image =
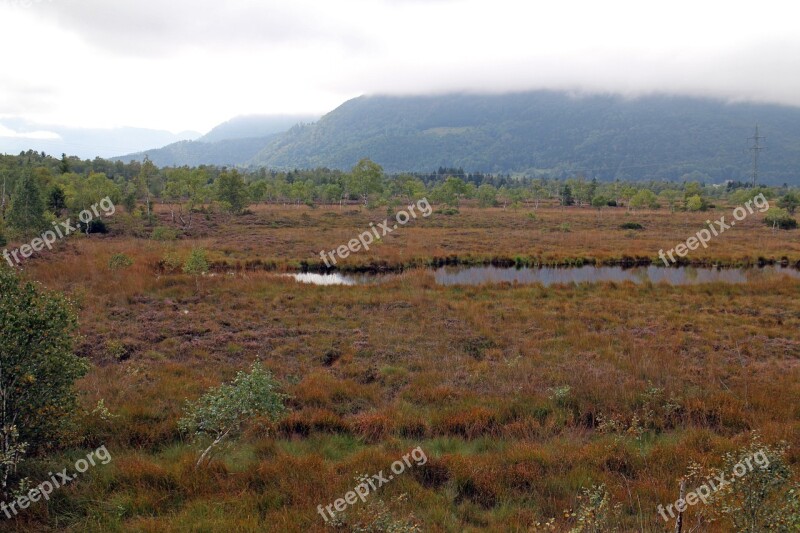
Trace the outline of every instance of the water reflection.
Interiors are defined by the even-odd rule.
[[[736,284],[779,276],[786,275],[794,279],[800,279],[800,270],[789,267],[767,266],[761,268],[727,269],[687,267],[669,268],[654,266],[627,268],[616,266],[589,266],[565,268],[548,267],[536,268],[508,268],[488,266],[477,267],[444,267],[433,271],[436,283],[440,285],[474,285],[498,283],[541,284],[547,287],[554,284],[593,283],[608,281],[617,282],[629,281],[639,284],[650,282],[655,284],[662,283],[679,286],[718,282]],[[375,275],[365,274],[356,275],[335,273],[326,274],[310,273],[286,274],[299,282],[324,286],[339,285],[351,286],[382,282],[393,279],[398,275],[386,274]]]
[[[286,275],[293,278],[297,281],[303,283],[308,283],[316,285],[354,285],[358,284],[358,281],[352,278],[336,273],[328,274],[306,273],[301,273],[299,274],[288,274]]]
[[[436,283],[443,285],[477,285],[485,283],[499,283],[503,282],[525,284],[540,283],[545,286],[556,284],[583,283],[593,283],[607,281],[620,282],[629,281],[639,284],[647,282],[657,283],[664,282],[671,285],[688,285],[717,282],[732,283],[742,283],[770,276],[786,275],[800,280],[800,271],[792,268],[769,266],[761,268],[735,269],[697,268],[693,267],[665,268],[654,266],[629,268],[625,269],[618,266],[587,266],[571,268],[504,268],[484,266],[464,268],[443,267],[435,271]]]

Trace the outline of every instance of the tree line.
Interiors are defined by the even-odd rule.
[[[751,188],[748,184],[730,181],[722,184],[704,183],[687,174],[682,182],[655,181],[645,182],[603,182],[581,176],[559,179],[477,173],[467,173],[462,169],[440,168],[428,174],[387,174],[377,163],[363,158],[348,172],[324,168],[281,171],[265,169],[241,169],[211,166],[159,168],[148,159],[126,163],[101,159],[85,160],[64,155],[60,159],[30,150],[15,156],[0,156],[0,243],[9,235],[15,237],[35,233],[59,217],[74,215],[101,198],[110,197],[115,204],[146,219],[153,218],[153,204],[157,202],[168,206],[172,222],[185,228],[191,227],[194,215],[200,206],[212,205],[225,212],[240,214],[253,203],[289,204],[314,206],[359,204],[372,207],[391,206],[425,197],[434,203],[454,208],[466,203],[484,208],[499,206],[537,208],[542,204],[593,208],[624,207],[630,209],[706,210],[721,202],[741,204],[762,192],[768,199],[778,199],[778,206],[790,216],[800,204],[800,192],[788,186]],[[86,231],[104,231],[100,225]]]

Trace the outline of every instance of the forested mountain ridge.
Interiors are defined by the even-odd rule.
[[[575,95],[547,90],[497,95],[455,94],[432,96],[364,96],[349,100],[314,123],[299,123],[287,131],[264,137],[204,142],[228,131],[247,131],[253,124],[240,118],[220,126],[199,141],[176,144],[118,159],[141,159],[146,153],[158,166],[213,164],[284,169],[324,167],[345,170],[367,156],[390,172],[428,172],[437,168],[462,168],[469,172],[512,173],[561,178],[577,175],[604,180],[690,179],[704,181],[749,180],[753,168],[749,146],[755,124],[759,124],[768,149],[761,153],[759,182],[775,184],[800,182],[800,108],[764,104],[730,103],[710,99],[668,96],[625,97],[609,95]]]
[[[258,154],[277,135],[286,131],[295,125],[314,121],[319,117],[312,115],[247,115],[237,117],[218,125],[206,134],[193,141],[180,141],[162,147],[129,154],[113,158],[126,162],[133,160],[142,162],[145,156],[159,166],[192,166],[205,165],[228,166],[241,166]]]
[[[653,96],[630,99],[618,96],[600,95],[574,97],[564,93],[538,91],[500,95],[456,95],[401,97],[378,96],[353,98],[314,124],[295,128],[273,140],[250,164],[281,168],[350,167],[361,157],[370,157],[390,172],[423,171],[442,166],[462,168],[480,172],[548,172],[553,178],[576,172],[604,179],[677,179],[691,172],[700,172],[715,180],[748,178],[751,166],[748,139],[758,122],[768,137],[768,150],[761,155],[761,181],[775,183],[796,180],[800,166],[800,108],[758,104],[732,104],[701,98]]]
[[[264,137],[227,139],[214,142],[192,141],[182,141],[170,144],[161,148],[153,149],[114,158],[113,160],[126,162],[133,161],[143,161],[145,156],[159,167],[197,166],[202,165],[229,166],[238,166],[248,161],[255,156],[272,140],[280,134],[275,133]]]
[[[197,140],[202,142],[211,143],[225,140],[238,139],[248,139],[268,137],[288,130],[297,124],[314,122],[319,119],[319,115],[296,115],[248,115],[236,117],[217,126]]]

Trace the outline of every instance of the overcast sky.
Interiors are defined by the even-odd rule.
[[[360,94],[461,91],[492,92],[543,88],[624,93],[628,95],[663,92],[800,105],[800,10],[789,2],[645,1],[363,0],[0,0],[0,119],[13,116],[39,122],[85,127],[131,126],[204,132],[235,115],[257,113],[323,113]],[[14,135],[7,127],[0,135]]]

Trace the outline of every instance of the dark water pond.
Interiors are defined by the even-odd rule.
[[[556,284],[593,283],[606,281],[643,283],[648,282],[657,283],[664,282],[675,286],[719,282],[735,284],[776,277],[785,276],[795,279],[800,279],[800,270],[789,267],[773,266],[740,269],[728,268],[703,268],[689,267],[667,268],[653,266],[626,268],[615,266],[589,266],[566,268],[547,267],[537,268],[507,268],[488,266],[476,267],[443,267],[433,271],[436,283],[442,285],[478,285],[486,283],[508,283],[531,284],[539,283],[545,286]],[[352,275],[336,273],[328,274],[302,273],[289,275],[300,282],[322,285],[357,285],[392,279],[395,275]]]

